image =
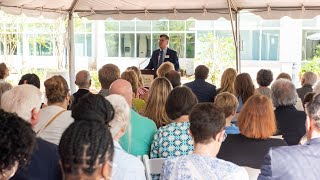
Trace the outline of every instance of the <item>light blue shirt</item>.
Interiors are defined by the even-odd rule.
[[[117,141],[114,141],[114,145],[115,149],[114,153],[112,169],[112,178],[110,179],[119,180],[145,180],[146,178],[145,173],[145,169],[143,163],[136,157],[125,152]]]
[[[238,127],[235,125],[231,123],[231,125],[230,126],[226,126],[225,129],[225,133],[228,134],[240,134],[240,132],[239,127]]]

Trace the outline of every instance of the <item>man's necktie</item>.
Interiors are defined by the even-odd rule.
[[[163,62],[163,51],[160,51],[159,54],[158,67],[160,67],[160,66]]]

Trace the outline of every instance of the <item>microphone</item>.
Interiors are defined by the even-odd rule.
[[[140,69],[141,69],[141,65],[149,59],[152,57],[150,56],[148,57],[141,62],[140,62],[138,66],[139,68]]]

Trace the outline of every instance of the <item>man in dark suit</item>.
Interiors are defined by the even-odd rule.
[[[200,65],[196,67],[195,72],[195,80],[191,82],[184,84],[186,86],[190,88],[197,97],[199,102],[214,102],[214,98],[216,95],[216,87],[213,85],[205,81],[208,77],[209,73],[209,68],[204,65]]]
[[[319,179],[320,173],[320,168],[319,164],[320,160],[320,100],[320,93],[314,97],[314,98],[306,107],[307,114],[306,123],[306,137],[308,142],[303,145],[290,146],[284,147],[271,148],[268,153],[265,157],[263,165],[261,167],[261,172],[258,178],[260,180],[267,180],[271,179],[284,180],[290,179],[291,180],[299,180],[303,179],[314,180]]]
[[[153,50],[152,56],[150,60],[148,65],[144,68],[153,70],[151,69],[157,70],[160,65],[164,62],[168,61],[174,64],[175,70],[178,71],[179,69],[179,62],[177,54],[177,52],[167,47],[168,46],[169,38],[166,34],[162,34],[159,38],[159,48],[161,48],[154,51]]]
[[[73,101],[71,107],[71,108],[76,104],[78,103],[79,99],[88,93],[90,93],[89,89],[91,85],[91,77],[89,72],[85,70],[80,70],[76,75],[76,79],[75,83],[78,87],[79,88],[77,92],[72,95],[73,99]]]

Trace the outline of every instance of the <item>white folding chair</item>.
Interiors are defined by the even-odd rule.
[[[260,169],[256,169],[249,167],[242,167],[247,171],[249,178],[249,180],[257,180],[258,177],[260,173]]]
[[[138,155],[137,158],[141,161],[143,162],[142,156],[140,155]]]
[[[152,180],[152,178],[151,174],[160,174],[161,172],[162,166],[165,160],[165,158],[159,158],[153,159],[149,159],[149,156],[147,155],[143,155],[143,162],[145,166],[146,174],[146,176],[147,180]]]

